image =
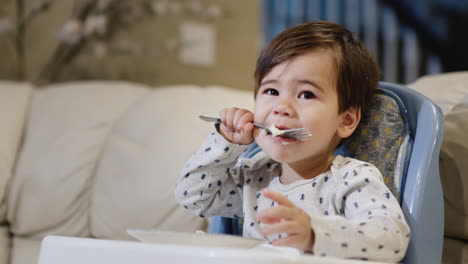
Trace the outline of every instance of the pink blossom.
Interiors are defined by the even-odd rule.
[[[81,39],[83,34],[83,25],[79,20],[75,19],[66,22],[63,26],[59,32],[58,37],[58,38],[60,42],[68,44],[73,45],[77,44]]]
[[[84,35],[88,36],[93,34],[96,33],[100,35],[104,35],[106,33],[107,29],[107,17],[104,15],[90,15],[86,20],[84,26]]]

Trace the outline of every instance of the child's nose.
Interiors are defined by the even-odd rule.
[[[286,103],[280,103],[273,109],[273,113],[276,115],[284,116],[286,117],[290,117],[294,115],[294,111],[290,105]]]
[[[279,115],[286,116],[290,116],[289,112],[287,111],[280,110],[276,110],[275,109],[274,114]]]

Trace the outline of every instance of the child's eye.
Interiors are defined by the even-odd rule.
[[[271,89],[267,89],[263,92],[268,95],[278,96],[279,94],[279,92],[275,89],[273,89],[269,88]]]
[[[312,99],[316,98],[315,94],[313,92],[309,91],[305,91],[301,93],[300,92],[299,98],[302,99]]]

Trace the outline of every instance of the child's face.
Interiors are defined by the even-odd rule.
[[[333,59],[327,50],[315,50],[294,58],[276,66],[263,78],[256,99],[254,122],[268,126],[273,124],[280,129],[299,128],[304,127],[313,135],[305,140],[294,141],[261,133],[255,133],[255,140],[264,151],[273,159],[279,162],[291,163],[328,158],[343,135],[339,131],[342,127],[344,113],[338,113],[338,98],[336,86],[337,76]]]

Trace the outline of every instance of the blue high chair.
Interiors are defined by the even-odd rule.
[[[443,196],[439,173],[439,154],[443,136],[444,119],[440,108],[427,98],[419,93],[406,87],[397,84],[380,82],[378,92],[380,102],[369,108],[369,112],[376,111],[386,116],[386,120],[380,120],[385,125],[379,124],[380,128],[372,127],[377,119],[364,114],[361,123],[354,134],[337,149],[337,154],[353,157],[371,162],[380,169],[387,185],[399,200],[406,219],[411,229],[411,236],[404,263],[415,264],[441,263],[442,255],[444,227],[444,217]],[[242,235],[241,220],[221,217],[212,217],[210,225],[210,233],[236,234]],[[368,143],[375,139],[379,140],[383,137],[383,133],[362,133],[368,125],[370,131],[380,130],[397,132],[387,143],[378,145],[383,152],[378,151],[369,155]],[[254,143],[243,155],[247,157],[252,157],[262,150]],[[362,140],[364,134],[372,138]],[[389,122],[389,128],[384,127]]]

